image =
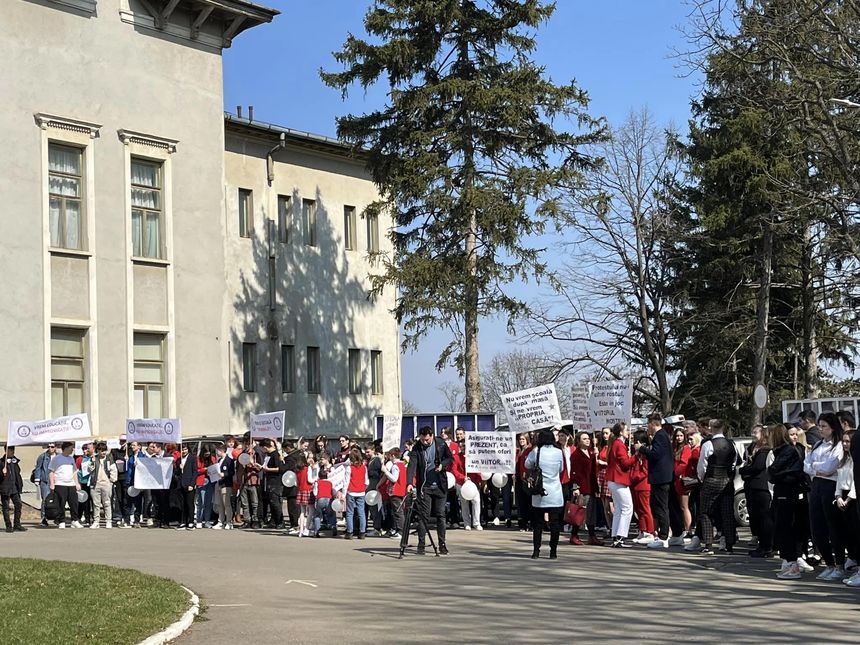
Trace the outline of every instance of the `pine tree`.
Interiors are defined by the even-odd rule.
[[[573,83],[556,86],[531,58],[535,48],[535,31],[553,15],[554,4],[532,0],[376,0],[364,18],[367,41],[350,35],[334,59],[345,67],[342,72],[320,72],[325,83],[346,93],[355,84],[365,89],[381,81],[390,88],[385,107],[362,115],[349,115],[338,119],[338,136],[365,151],[369,170],[381,197],[366,209],[365,216],[392,213],[395,225],[391,233],[393,255],[379,254],[371,290],[395,287],[400,291],[395,312],[404,329],[404,346],[414,348],[430,328],[452,329],[453,339],[438,358],[438,369],[452,361],[465,377],[466,409],[475,412],[481,407],[478,341],[479,320],[483,317],[503,315],[512,330],[515,319],[526,312],[527,306],[506,288],[514,280],[540,279],[546,273],[540,249],[529,243],[530,236],[541,234],[559,211],[560,188],[576,188],[582,171],[594,163],[579,150],[603,136],[602,123],[586,114],[588,96]]]

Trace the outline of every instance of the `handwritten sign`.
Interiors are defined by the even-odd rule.
[[[588,400],[589,406],[589,414],[593,428],[598,429],[604,427],[610,427],[616,423],[630,423],[632,415],[632,405],[633,383],[632,379],[604,381],[598,381],[591,384],[591,393]]]
[[[395,447],[400,448],[402,421],[402,415],[398,414],[386,414],[383,419],[382,440],[382,448],[383,452],[390,450]]]
[[[515,452],[514,433],[507,431],[493,431],[487,432],[473,431],[466,433],[465,454],[466,472],[477,473],[503,473],[510,474],[515,472],[516,457]]]
[[[263,438],[275,439],[282,440],[284,435],[284,411],[250,415],[250,427],[251,437],[256,439]]]
[[[592,425],[589,413],[589,399],[591,392],[591,384],[580,382],[574,384],[572,388],[571,405],[571,417],[573,428],[579,430],[590,431],[594,429]]]
[[[547,428],[562,422],[554,384],[549,384],[503,395],[502,401],[511,431],[516,434]]]

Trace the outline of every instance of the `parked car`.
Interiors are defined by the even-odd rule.
[[[743,481],[738,471],[736,471],[734,479],[734,502],[733,506],[735,514],[736,525],[745,527],[749,525],[749,514],[743,485]],[[748,437],[733,438],[733,440],[741,460],[743,460],[747,448],[750,444],[752,439]]]

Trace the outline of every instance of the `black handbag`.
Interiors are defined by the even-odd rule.
[[[538,447],[537,454],[534,467],[527,473],[524,484],[526,492],[532,495],[546,496],[544,488],[542,471],[540,467],[540,447]]]

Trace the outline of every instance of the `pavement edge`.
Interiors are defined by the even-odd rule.
[[[182,585],[183,589],[189,594],[191,602],[190,608],[176,621],[163,630],[155,634],[140,642],[138,645],[162,645],[176,639],[190,628],[199,612],[200,599],[193,591]]]

